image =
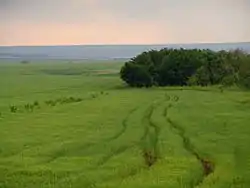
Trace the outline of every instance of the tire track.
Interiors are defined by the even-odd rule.
[[[172,128],[176,130],[178,135],[182,138],[184,148],[187,151],[197,159],[201,165],[203,169],[203,173],[202,177],[192,186],[196,187],[202,184],[205,178],[214,172],[214,169],[215,167],[213,163],[207,159],[205,159],[197,152],[195,148],[192,144],[190,140],[186,135],[185,129],[179,125],[174,122],[174,121],[170,119],[169,114],[169,109],[173,106],[171,103],[167,106],[166,106],[163,113],[166,120]],[[174,97],[176,98],[172,101],[176,102],[180,99],[176,100],[178,98]]]
[[[145,163],[148,167],[150,167],[156,163],[159,157],[160,153],[158,146],[159,138],[159,136],[161,131],[160,127],[155,124],[152,120],[152,116],[155,109],[161,105],[166,99],[162,100],[164,101],[161,100],[155,103],[152,103],[148,108],[145,113],[143,118],[142,121],[144,125],[144,133],[142,137],[141,136],[142,149],[142,153]]]
[[[127,129],[128,125],[128,122],[130,117],[133,113],[139,109],[139,106],[136,107],[129,111],[129,112],[125,118],[123,119],[122,124],[122,129],[116,134],[110,138],[107,139],[107,141],[112,141],[117,139],[124,134]]]
[[[156,160],[157,157],[158,159],[159,152],[157,147],[159,138],[160,130],[160,129],[157,125],[152,122],[151,117],[156,106],[163,102],[161,101],[163,100],[156,102],[151,104],[147,110],[146,111],[143,118],[141,120],[145,122],[144,133],[142,137],[141,136],[141,140],[139,143],[145,142],[147,139],[151,139],[150,140],[148,144],[150,145],[151,143],[150,151]],[[114,150],[108,154],[103,157],[102,157],[100,161],[98,161],[97,166],[101,166],[108,162],[111,158],[122,153],[139,144],[136,142],[134,143],[129,145],[125,145],[118,148]],[[136,106],[138,107],[133,108],[127,115],[122,122],[122,126],[123,126],[122,130],[112,137],[107,140],[109,141],[113,141],[117,139],[121,136],[126,132],[128,126],[128,122],[130,117],[140,106]],[[145,154],[149,150],[145,147],[143,147],[143,154]]]
[[[80,146],[73,146],[69,148],[68,147],[64,148],[62,148],[52,153],[51,157],[45,161],[48,163],[50,163],[56,160],[61,157],[67,156],[68,155],[72,156],[75,155],[79,155],[79,150],[86,150],[90,148],[104,143],[113,141],[117,139],[124,134],[127,129],[130,116],[137,110],[138,110],[140,106],[138,106],[129,111],[129,112],[123,120],[122,123],[122,128],[118,133],[111,137],[106,139],[103,139],[102,141],[95,143],[91,142]],[[108,155],[103,157],[98,164],[106,163],[110,158],[114,156],[113,154],[108,154]],[[118,154],[122,152],[120,151],[126,151],[123,149],[124,147],[123,145],[122,147],[115,150],[114,153]]]
[[[133,144],[135,143],[128,145],[124,145],[112,151],[111,152],[104,156],[98,161],[97,166],[101,166],[108,162],[111,158],[122,153],[136,145],[137,144]],[[122,123],[122,127],[121,131],[120,131],[116,134],[110,138],[109,138],[104,141],[109,142],[110,142],[115,140],[122,136],[126,131],[128,126],[128,122],[131,115],[141,107],[139,106],[138,106],[129,111],[129,112],[125,118],[123,119]]]
[[[97,163],[98,168],[99,167],[102,166],[108,162],[109,160],[115,156],[120,154],[126,151],[136,145],[134,144],[130,144],[132,145],[124,145],[116,149],[115,149],[106,155],[101,158]]]

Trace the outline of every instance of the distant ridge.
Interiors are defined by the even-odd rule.
[[[249,53],[250,53],[250,42],[241,42],[239,43],[205,43],[183,44],[160,44],[144,45],[140,44],[136,45],[125,44],[121,45],[72,45],[48,46],[0,46],[0,59],[10,59],[43,60],[57,59],[74,60],[105,60],[114,59],[118,60],[123,59],[128,59],[144,51],[147,51],[152,49],[159,50],[163,48],[183,48],[190,49],[194,48],[201,49],[210,49],[215,51],[222,50],[226,50],[241,49]]]

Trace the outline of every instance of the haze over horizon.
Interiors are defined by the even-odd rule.
[[[0,46],[29,46],[56,45],[123,44],[151,44],[184,43],[213,43],[236,42],[250,42],[250,26],[248,18],[250,17],[250,0],[164,0],[144,0],[143,2],[128,0],[71,0],[73,1],[61,0],[0,0]]]

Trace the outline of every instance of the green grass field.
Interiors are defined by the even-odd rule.
[[[23,64],[2,62],[0,66],[0,188],[89,188],[93,187],[104,188],[244,188],[250,188],[250,92],[233,89],[221,91],[217,87],[209,88],[172,87],[168,88],[133,89],[124,86],[118,75],[122,63],[114,62],[73,63],[61,62],[50,62]]]

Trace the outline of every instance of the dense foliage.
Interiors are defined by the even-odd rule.
[[[250,55],[240,50],[228,51],[220,51],[216,52],[208,49],[203,50],[195,49],[163,49],[159,51],[153,50],[142,53],[125,63],[120,72],[121,78],[129,85],[133,87],[149,87],[154,85],[163,86],[173,86],[196,85],[206,86],[219,84],[228,86],[231,85],[238,85],[246,87],[250,87]]]

